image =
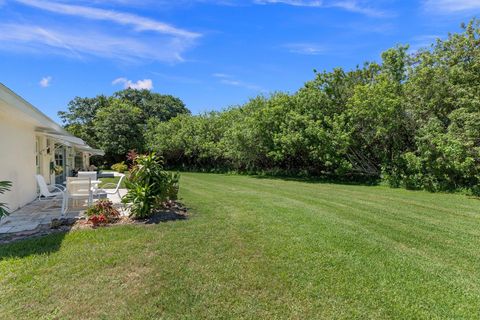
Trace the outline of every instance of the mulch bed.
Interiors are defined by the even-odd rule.
[[[32,230],[13,233],[0,234],[0,244],[5,244],[21,240],[40,237],[51,234],[84,229],[93,229],[105,227],[109,227],[118,225],[137,224],[143,224],[143,225],[164,223],[171,221],[184,220],[188,219],[188,211],[184,206],[177,202],[171,202],[163,209],[159,210],[150,217],[145,219],[133,219],[129,217],[122,217],[113,223],[99,226],[94,226],[85,219],[65,218],[57,219],[53,219],[50,224],[43,224]]]

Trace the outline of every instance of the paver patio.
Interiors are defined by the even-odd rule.
[[[40,225],[49,224],[53,219],[62,217],[61,210],[62,200],[61,199],[41,201],[36,200],[15,211],[8,216],[0,220],[0,234],[13,233],[34,230]],[[85,205],[81,207],[70,208],[62,218],[75,218],[79,219],[84,217]],[[127,214],[121,204],[121,199],[116,194],[107,196],[112,201],[114,205],[121,212],[122,216]],[[124,196],[128,190],[125,189],[120,189],[120,195]]]

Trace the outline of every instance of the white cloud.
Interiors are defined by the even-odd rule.
[[[43,88],[49,87],[51,84],[52,78],[51,76],[47,76],[45,77],[44,77],[40,80],[39,85]]]
[[[33,0],[16,0],[16,1],[28,6],[64,15],[71,15],[93,20],[101,20],[114,22],[121,25],[132,25],[136,31],[152,31],[164,34],[188,38],[195,38],[200,36],[200,34],[177,28],[165,23],[164,23],[151,19],[132,14],[84,6],[63,4],[54,2]]]
[[[73,27],[60,26],[56,27],[46,27],[34,25],[8,24],[0,24],[0,39],[2,43],[1,50],[24,51],[41,54],[57,54],[75,58],[82,59],[86,56],[95,56],[132,62],[139,62],[155,60],[170,62],[176,62],[183,61],[182,54],[192,43],[188,41],[181,41],[175,38],[163,37],[158,37],[141,39],[127,34],[117,35],[106,32],[84,30]],[[160,39],[161,44],[157,43]]]
[[[327,50],[326,49],[325,47],[319,44],[311,43],[291,43],[283,46],[291,52],[294,53],[306,55],[318,55],[323,53]]]
[[[122,84],[126,90],[128,88],[140,90],[144,89],[149,90],[153,89],[153,83],[151,79],[137,80],[139,81],[133,82],[127,78],[121,77],[112,81],[112,85]]]
[[[266,90],[259,86],[258,85],[246,82],[236,79],[232,76],[227,74],[221,73],[216,73],[212,74],[213,77],[218,79],[221,84],[232,86],[240,87],[251,90],[256,91],[265,92]]]
[[[480,0],[426,0],[424,3],[425,8],[429,11],[432,11],[440,13],[455,13],[474,10],[480,10]]]
[[[259,4],[281,4],[302,7],[330,8],[337,8],[356,13],[362,14],[367,16],[376,17],[385,17],[390,15],[383,11],[367,5],[362,2],[358,0],[254,0],[254,3]]]
[[[174,63],[184,61],[183,54],[196,43],[201,34],[186,30],[152,19],[133,14],[79,5],[65,4],[60,1],[28,0],[12,0],[36,9],[52,12],[56,15],[62,15],[75,16],[71,19],[49,19],[49,23],[37,12],[31,16],[26,15],[20,22],[0,22],[0,50],[50,55],[54,54],[67,56],[83,60],[87,57],[94,56],[136,63],[159,61]],[[93,2],[87,0],[79,2]],[[125,0],[124,4],[131,1]]]
[[[221,73],[216,73],[212,74],[213,77],[218,78],[231,78],[231,76],[227,74]]]

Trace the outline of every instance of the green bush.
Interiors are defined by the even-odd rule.
[[[117,163],[111,166],[111,169],[117,172],[122,173],[123,173],[128,170],[128,166],[122,161],[123,162]]]
[[[473,194],[480,193],[480,47],[480,20],[474,19],[467,25],[463,25],[463,32],[449,35],[446,39],[439,39],[429,48],[410,53],[407,46],[398,46],[385,51],[380,63],[368,63],[348,71],[338,67],[331,71],[315,72],[315,77],[296,92],[290,94],[277,92],[268,96],[260,95],[242,105],[221,111],[197,115],[180,115],[166,122],[150,121],[145,132],[147,147],[163,156],[168,167],[206,172],[233,171],[251,174],[264,174],[307,176],[318,176],[339,180],[374,181],[381,178],[391,186],[433,191],[467,191]]]
[[[177,199],[179,177],[179,173],[170,173],[163,170],[163,164],[161,159],[154,154],[137,156],[133,161],[134,165],[126,182],[128,190],[127,194],[122,198],[122,202],[129,204],[131,211],[131,216],[135,218],[145,218],[151,216],[155,210],[163,206],[166,201]]]

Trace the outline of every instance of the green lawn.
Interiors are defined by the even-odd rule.
[[[107,183],[113,183],[116,185],[120,179],[120,177],[115,177],[111,178],[100,178],[100,181],[103,181],[99,184],[99,188],[103,188]],[[126,188],[125,183],[125,178],[122,182],[120,187],[122,188]],[[113,188],[112,186],[111,188]]]
[[[147,226],[126,226],[74,232],[0,247],[0,319],[80,319],[96,318],[107,319],[202,319],[206,318],[283,319],[339,318],[416,319],[470,319],[480,317],[480,200],[461,195],[434,194],[379,187],[300,182],[237,176],[184,173],[181,179],[181,197],[192,213],[191,219]]]

